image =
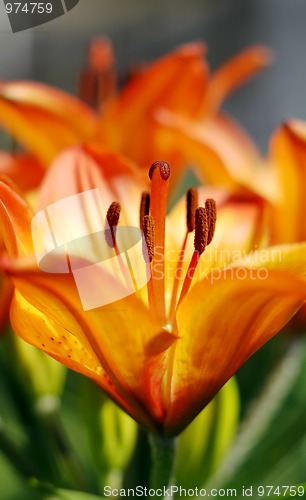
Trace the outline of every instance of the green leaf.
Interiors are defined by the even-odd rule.
[[[123,472],[131,458],[133,452],[135,448],[137,435],[137,424],[113,402],[94,384],[89,380],[84,379],[82,382],[85,390],[83,396],[83,407],[92,454],[100,471],[101,483],[111,485],[114,487],[120,487],[122,482]]]
[[[235,488],[240,491],[242,485],[256,487],[260,485],[294,485],[302,483],[305,479],[306,459],[306,426],[305,421],[306,399],[306,341],[304,337],[292,342],[283,358],[264,386],[261,396],[252,406],[248,415],[226,460],[215,476],[210,481],[208,487],[224,487]]]

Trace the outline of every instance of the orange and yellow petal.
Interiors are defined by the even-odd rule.
[[[48,112],[61,119],[68,124],[82,136],[86,137],[90,137],[95,129],[97,117],[93,111],[81,101],[65,92],[45,84],[36,82],[20,81],[15,81],[11,82],[0,82],[0,99],[16,105],[23,105],[35,108],[39,110]]]
[[[272,55],[270,50],[265,47],[255,46],[246,49],[232,58],[217,69],[212,75],[204,98],[202,104],[200,114],[203,118],[211,117],[216,113],[226,98],[240,86],[257,74],[261,70],[271,63]]]
[[[21,153],[11,154],[4,151],[0,151],[0,175],[4,175],[10,178],[18,187],[21,191],[27,191],[38,187],[42,180],[45,172],[43,165],[33,156]]]
[[[5,83],[1,82],[0,87],[0,124],[28,151],[36,156],[46,167],[62,149],[93,137],[96,131],[97,117],[93,112],[77,99],[56,89],[42,84],[27,82],[19,82]]]
[[[198,282],[182,302],[177,312],[177,321],[181,337],[172,348],[173,367],[168,390],[169,396],[167,416],[165,422],[166,433],[176,434],[189,423],[213,397],[224,384],[248,358],[284,326],[299,308],[305,299],[306,295],[305,283],[289,273],[273,270],[263,280],[254,270],[228,270],[222,274],[212,274],[209,279]]]
[[[235,193],[254,193],[272,200],[276,197],[276,189],[274,185],[274,178],[261,157],[255,145],[243,130],[232,120],[222,113],[206,121],[199,121],[191,120],[162,109],[157,116],[160,126],[156,134],[157,147],[167,158],[168,150],[172,156],[175,152],[180,158],[180,169],[187,165],[192,166],[202,183],[223,186]]]
[[[144,142],[151,127],[150,119],[155,109],[168,104],[183,112],[191,113],[200,99],[207,80],[207,69],[203,59],[205,49],[203,43],[195,42],[180,47],[168,55],[156,61],[127,85],[109,108],[101,121],[101,133],[114,148],[126,154],[141,164],[146,156],[146,146]],[[186,89],[193,85],[193,99],[188,103],[188,99],[182,98]]]
[[[174,340],[165,333],[152,320],[145,307],[134,295],[92,310],[84,311],[72,275],[45,275],[41,273],[29,273],[18,270],[12,274],[16,289],[16,294],[11,309],[11,320],[16,333],[28,342],[37,346],[69,367],[94,379],[123,406],[126,400],[125,408],[133,407],[139,421],[151,419],[147,415],[153,415],[155,419],[162,418],[159,400],[155,398],[156,394],[155,384],[159,384],[162,376],[160,358]],[[102,295],[107,288],[111,291],[112,282],[107,282],[107,276],[101,272],[100,290]],[[96,283],[91,282],[90,287],[95,287]]]
[[[113,201],[119,202],[123,209],[120,219],[122,225],[127,224],[134,226],[139,226],[139,211],[141,192],[148,189],[148,177],[138,170],[133,162],[120,155],[100,146],[93,144],[86,144],[81,147],[70,148],[66,150],[56,158],[46,175],[40,189],[37,204],[37,210],[48,206],[67,197],[93,189],[99,189],[102,202],[106,211]],[[101,224],[104,228],[105,213],[99,215],[104,218]],[[87,214],[88,223],[94,214]]]
[[[27,203],[18,191],[15,186],[8,178],[2,177],[0,180],[0,230],[6,249],[11,256],[24,256],[32,255],[34,251],[31,230],[31,222],[33,215]]]
[[[297,241],[302,241],[306,239],[305,201],[306,195],[306,123],[299,120],[291,120],[279,128],[272,138],[270,152],[271,159],[274,176],[274,183],[278,186],[279,195],[277,200],[271,207],[271,243],[291,243]]]

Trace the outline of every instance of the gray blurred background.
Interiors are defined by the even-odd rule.
[[[306,119],[306,0],[80,0],[78,5],[65,15],[40,27],[12,35],[2,0],[0,4],[0,79],[29,78],[44,81],[75,93],[76,74],[84,61],[88,42],[93,35],[106,34],[113,38],[119,73],[131,62],[149,60],[162,54],[180,43],[196,39],[204,39],[209,45],[208,58],[212,67],[217,67],[220,63],[248,45],[256,43],[265,44],[274,50],[276,57],[274,65],[240,90],[227,101],[224,108],[236,117],[253,136],[262,149],[266,150],[270,134],[280,122],[292,116]]]

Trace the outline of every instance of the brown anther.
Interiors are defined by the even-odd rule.
[[[216,220],[217,218],[216,203],[214,199],[207,199],[205,203],[205,207],[207,215],[208,231],[207,241],[207,245],[210,244],[213,238],[215,232]]]
[[[143,220],[146,215],[149,215],[150,205],[150,194],[147,192],[143,192],[141,197],[140,210],[140,227],[142,231],[143,229]]]
[[[170,168],[168,162],[158,161],[151,165],[149,172],[149,176],[151,180],[154,172],[156,168],[159,168],[159,170],[161,178],[165,181],[169,179],[170,175]]]
[[[186,199],[187,209],[187,228],[188,232],[192,232],[195,228],[195,214],[196,210],[198,207],[198,193],[197,189],[193,188],[190,188],[187,193]]]
[[[208,228],[207,213],[205,207],[198,207],[195,212],[195,227],[194,246],[195,250],[201,255],[204,251],[206,247],[208,238]]]
[[[119,203],[117,202],[113,202],[110,206],[107,212],[106,219],[107,217],[107,221],[110,227],[117,226],[119,221],[121,211],[121,207]]]
[[[143,230],[146,246],[146,248],[143,248],[143,252],[145,260],[149,259],[149,262],[152,262],[154,255],[154,241],[155,223],[153,217],[149,215],[145,215],[143,221]]]
[[[112,248],[115,246],[115,242],[116,226],[118,225],[121,211],[121,207],[119,203],[117,202],[113,202],[110,206],[107,212],[106,217],[107,224],[106,225],[105,236],[107,244]]]

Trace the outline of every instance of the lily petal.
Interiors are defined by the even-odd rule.
[[[65,92],[45,84],[36,82],[20,81],[12,82],[0,82],[0,98],[12,103],[31,106],[35,108],[40,109],[55,115],[68,123],[82,136],[87,137],[91,135],[95,128],[97,116],[93,111],[80,100]]]
[[[97,118],[91,110],[78,100],[62,92],[42,84],[24,82],[2,83],[0,85],[0,122],[4,128],[31,153],[37,156],[46,167],[58,153],[66,147],[76,144],[93,136],[96,129]]]
[[[16,190],[16,186],[7,178],[0,178],[0,233],[2,233],[3,240],[8,252],[12,256],[27,256],[33,254],[34,252],[32,237],[30,228],[33,215],[28,205],[21,195]]]
[[[277,195],[274,176],[261,157],[257,148],[244,131],[234,121],[223,114],[219,114],[208,121],[199,121],[191,120],[173,113],[167,110],[161,110],[156,116],[160,126],[156,133],[158,147],[166,156],[168,151],[174,151],[182,164],[180,170],[187,162],[192,165],[203,184],[211,184],[225,187],[232,192],[247,194],[251,197],[254,193],[274,202]]]
[[[124,89],[105,114],[101,123],[104,133],[112,146],[128,155],[141,165],[146,154],[144,139],[148,131],[145,124],[155,108],[175,102],[178,109],[190,113],[196,106],[195,102],[200,99],[206,79],[207,69],[202,60],[205,48],[201,42],[194,42],[180,47],[175,51],[153,63],[149,68],[131,81]],[[180,96],[186,88],[194,85],[192,91],[195,98],[189,104],[185,98],[181,100]],[[182,88],[180,83],[182,74],[187,76],[182,78]],[[177,98],[172,94],[176,92]]]
[[[31,344],[42,350],[69,368],[93,379],[114,400],[133,417],[141,418],[141,415],[136,415],[134,409],[129,405],[127,401],[117,389],[109,376],[102,367],[100,361],[97,357],[95,352],[87,342],[82,343],[79,339],[82,330],[80,325],[76,323],[75,318],[70,312],[66,310],[64,315],[58,312],[64,306],[57,301],[58,310],[55,322],[52,316],[44,313],[38,308],[37,300],[34,306],[31,299],[27,300],[17,289],[11,305],[11,321],[15,330],[21,338],[27,342],[31,339]],[[56,300],[54,296],[53,301],[55,306]]]
[[[10,154],[0,150],[0,174],[9,177],[23,192],[38,187],[42,180],[45,170],[40,162],[33,156],[26,154]]]
[[[206,94],[202,103],[202,117],[213,116],[217,111],[227,96],[255,75],[265,67],[271,63],[272,57],[271,51],[265,47],[255,46],[246,49],[225,63],[217,69],[210,79]]]
[[[139,226],[139,211],[141,192],[148,190],[148,178],[132,162],[121,155],[114,153],[107,149],[93,144],[87,144],[82,147],[69,148],[57,157],[47,173],[40,189],[37,204],[37,211],[65,198],[92,189],[98,189],[106,211],[113,201],[119,202],[123,209],[120,219],[120,223],[124,225]],[[92,215],[88,214],[88,224]],[[126,206],[129,210],[123,210]],[[135,203],[138,198],[139,202]],[[88,232],[91,232],[89,227]]]
[[[152,396],[155,390],[152,383],[161,377],[154,377],[154,370],[160,372],[160,356],[176,339],[161,331],[158,325],[153,322],[146,308],[134,295],[91,311],[83,311],[72,275],[43,275],[43,273],[34,273],[20,272],[20,268],[16,273],[11,269],[11,273],[17,291],[11,307],[11,320],[16,333],[25,340],[45,351],[67,366],[94,379],[123,406],[122,397],[135,408],[137,408],[142,420],[147,413],[155,416],[156,419],[161,418],[159,403]],[[100,287],[107,288],[111,286],[105,275]],[[135,328],[134,316],[136,309],[139,322]],[[129,413],[135,416],[129,408]],[[113,384],[116,389],[113,393]]]
[[[280,194],[277,201],[272,205],[271,212],[271,243],[290,243],[296,241],[302,241],[306,239],[306,223],[304,209],[306,194],[306,123],[298,120],[292,120],[283,125],[274,135],[271,142],[271,147],[272,169],[274,166],[275,183],[278,187]]]
[[[306,253],[306,242],[301,243],[285,244],[256,250],[251,252],[247,257],[236,261],[231,267],[246,267],[254,269],[265,268],[269,270],[275,270],[275,269],[289,272],[302,279],[306,279],[306,261],[305,257]]]
[[[211,275],[211,281],[205,280],[198,282],[182,302],[177,312],[178,327],[182,336],[173,348],[173,368],[170,391],[171,397],[166,419],[166,428],[171,434],[175,434],[187,425],[249,357],[285,325],[302,304],[306,296],[306,284],[286,272],[270,271],[266,279],[262,280],[253,278],[250,270],[245,269],[244,279],[240,279],[237,274],[232,275],[230,269],[219,278],[215,275]]]

